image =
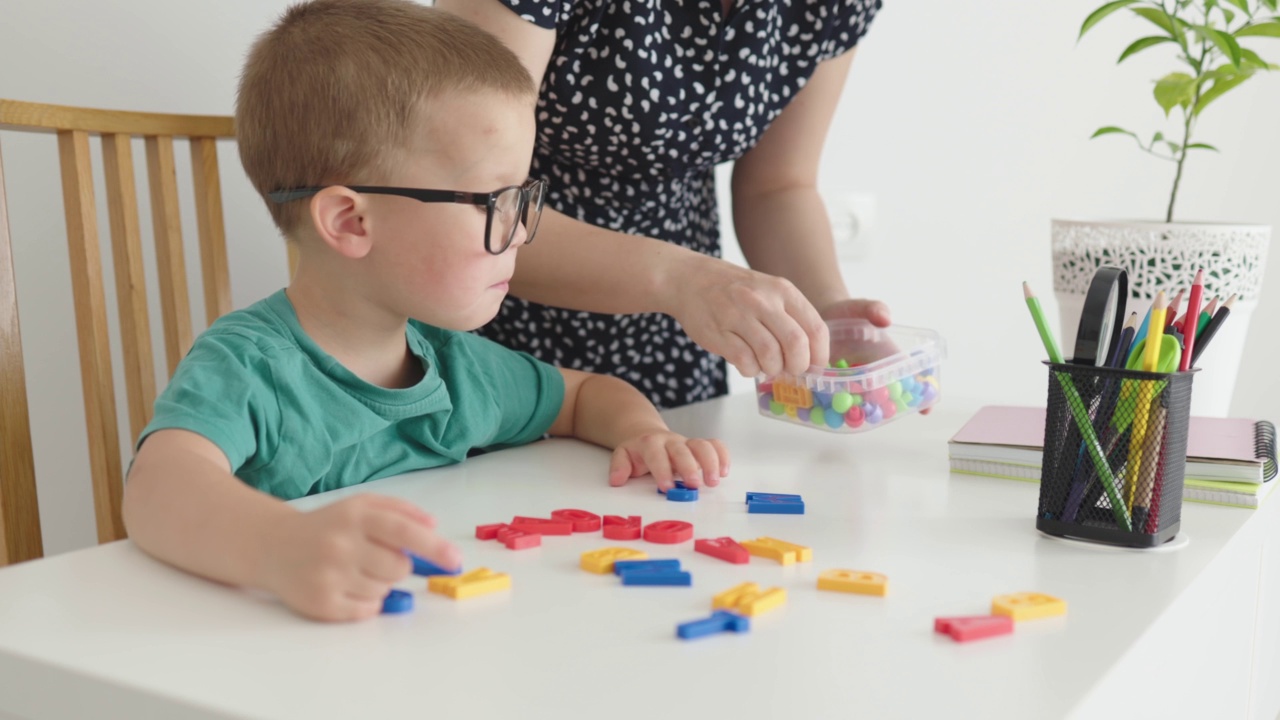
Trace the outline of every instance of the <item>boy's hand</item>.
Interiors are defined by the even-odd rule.
[[[670,490],[678,478],[689,487],[716,486],[729,471],[729,453],[720,440],[690,439],[668,430],[662,430],[639,435],[618,445],[614,451],[611,463],[609,481],[613,487],[624,485],[631,478],[651,473],[660,489]]]
[[[406,552],[414,553],[444,568],[458,568],[461,558],[458,549],[434,533],[435,519],[410,503],[393,498],[366,494],[340,501],[313,511],[294,515],[273,532],[263,558],[259,585],[276,594],[291,608],[309,618],[328,621],[346,621],[366,618],[379,614],[385,596],[394,584],[409,575],[413,565]]]

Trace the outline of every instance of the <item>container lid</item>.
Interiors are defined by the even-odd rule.
[[[896,325],[881,329],[862,319],[841,319],[829,321],[833,358],[848,360],[852,366],[847,368],[823,368],[813,365],[800,380],[811,388],[835,382],[854,380],[868,387],[877,387],[887,385],[904,377],[934,368],[946,355],[945,343],[939,334],[932,330]]]

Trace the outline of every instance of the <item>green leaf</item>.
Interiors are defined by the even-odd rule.
[[[1263,4],[1267,7],[1273,12],[1277,12],[1280,7],[1280,2],[1277,0],[1262,0]]]
[[[1242,48],[1242,55],[1243,59],[1242,66],[1265,70],[1280,70],[1280,66],[1263,60],[1257,53],[1247,48]]]
[[[1157,81],[1154,90],[1154,97],[1167,116],[1174,106],[1188,107],[1193,102],[1196,84],[1196,79],[1189,75],[1175,72],[1169,74]]]
[[[1171,37],[1163,36],[1150,36],[1139,39],[1128,46],[1122,53],[1117,61],[1117,65],[1129,57],[1136,54],[1141,51],[1158,44],[1174,42]]]
[[[1233,66],[1239,67],[1241,60],[1241,47],[1233,36],[1225,32],[1211,27],[1195,24],[1194,29],[1200,34],[1214,44],[1227,58]]]
[[[1215,152],[1219,152],[1217,148],[1211,145],[1204,143],[1192,143],[1187,145],[1187,150],[1196,149],[1204,149],[1209,150]]]
[[[1171,154],[1176,156],[1182,149],[1180,144],[1170,141],[1165,141],[1165,145],[1169,148]]]
[[[1247,0],[1225,0],[1248,15],[1252,16],[1252,12],[1248,3]]]
[[[1135,137],[1138,137],[1132,132],[1116,126],[1106,126],[1096,130],[1090,138],[1091,139],[1110,134],[1123,134]]]
[[[1091,28],[1107,16],[1123,8],[1136,3],[1139,0],[1117,0],[1107,3],[1093,11],[1084,21],[1078,35],[1078,41]]]
[[[1219,8],[1223,15],[1227,26],[1234,22],[1235,14],[1231,11],[1224,7],[1219,7]]]
[[[1235,37],[1258,36],[1262,36],[1280,38],[1280,21],[1275,20],[1271,20],[1266,22],[1248,25],[1238,30],[1234,33]]]
[[[1170,17],[1161,9],[1150,7],[1131,8],[1132,12],[1146,19],[1159,27],[1180,43],[1183,43],[1185,39],[1180,26],[1171,21]]]
[[[1216,73],[1211,87],[1202,93],[1192,112],[1194,116],[1198,116],[1207,106],[1227,92],[1249,79],[1254,73],[1253,69],[1246,67],[1234,72],[1220,72],[1231,69],[1224,66],[1210,72]]]

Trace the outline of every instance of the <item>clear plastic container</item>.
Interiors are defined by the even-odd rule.
[[[755,382],[759,412],[764,416],[830,432],[845,433],[864,432],[933,406],[941,398],[940,365],[945,356],[945,343],[935,331],[901,326],[878,328],[863,320],[835,320],[828,323],[831,340],[831,362],[836,365],[825,369],[814,366],[802,376],[783,375]]]

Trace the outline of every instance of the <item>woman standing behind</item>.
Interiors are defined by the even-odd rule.
[[[821,151],[858,42],[881,3],[877,0],[437,0],[437,6],[465,17],[502,39],[523,61],[540,86],[532,176],[551,180],[536,246],[521,253],[510,296],[498,317],[479,332],[494,340],[561,366],[615,375],[633,383],[659,407],[674,407],[727,393],[726,359],[746,376],[794,372],[828,362],[828,338],[823,318],[864,317],[884,327],[890,320],[884,303],[851,299],[840,275],[827,216],[816,185]],[[736,159],[731,184],[736,235],[752,271],[721,261],[714,166]]]

